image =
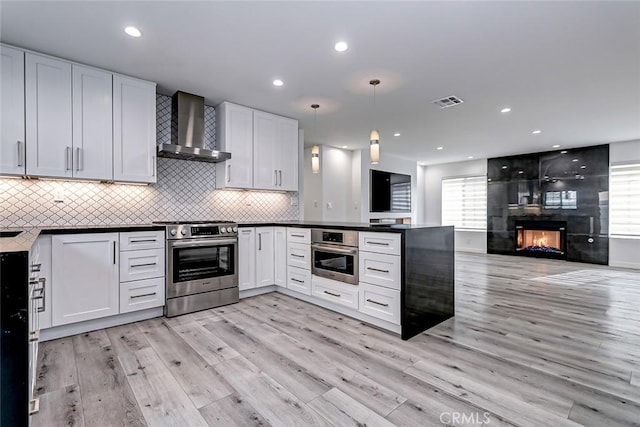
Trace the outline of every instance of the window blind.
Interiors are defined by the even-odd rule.
[[[610,234],[615,235],[640,236],[640,164],[635,164],[631,165],[611,166],[609,203],[610,217]]]
[[[442,225],[452,225],[459,229],[480,230],[486,230],[487,226],[487,180],[485,176],[468,177],[445,179],[442,180]]]
[[[404,211],[411,211],[411,182],[399,182],[391,185],[391,210]]]

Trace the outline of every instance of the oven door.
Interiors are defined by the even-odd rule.
[[[354,248],[332,245],[314,243],[311,245],[312,253],[312,274],[318,276],[323,277],[350,284],[358,285],[358,249]]]
[[[166,296],[169,298],[234,287],[238,286],[237,269],[237,239],[195,239],[191,240],[168,241],[167,248],[167,280]]]

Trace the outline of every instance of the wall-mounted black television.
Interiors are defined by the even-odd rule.
[[[411,212],[411,176],[407,175],[371,169],[370,172],[370,212]]]

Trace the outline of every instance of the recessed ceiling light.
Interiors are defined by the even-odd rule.
[[[471,156],[466,157],[469,159],[473,159],[475,157]]]
[[[339,41],[334,45],[334,49],[339,52],[343,52],[347,50],[348,49],[348,45],[347,43],[343,41]]]
[[[578,159],[573,159],[572,162],[577,162],[580,160]]]
[[[275,79],[273,82],[273,85],[277,87],[280,87],[284,85],[284,83],[283,81],[279,79]]]
[[[140,30],[137,28],[133,26],[127,26],[124,30],[127,35],[134,37],[141,37],[142,34]]]
[[[563,150],[559,153],[564,154],[568,153],[567,152],[567,150]]]
[[[509,167],[505,165],[504,166],[503,164],[502,169],[506,169]]]
[[[502,113],[507,113],[511,112],[511,108],[510,107],[506,107],[502,109],[499,111]]]
[[[551,147],[553,148],[558,148],[561,146],[558,144],[556,144]]]
[[[443,147],[441,146],[436,148],[438,149],[436,150],[443,150]]]
[[[520,174],[521,174],[525,173],[521,170],[517,172]]]
[[[397,137],[401,135],[400,133],[394,133],[393,137],[394,136]]]
[[[586,169],[586,165],[582,165],[581,168],[582,169]]]
[[[539,130],[536,130],[532,131],[532,134],[539,134],[543,131]]]

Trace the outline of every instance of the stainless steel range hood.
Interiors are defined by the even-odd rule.
[[[158,156],[187,160],[215,163],[231,159],[231,153],[217,151],[206,148],[204,138],[204,98],[196,95],[178,91],[172,96],[171,144],[162,144],[158,146]]]

